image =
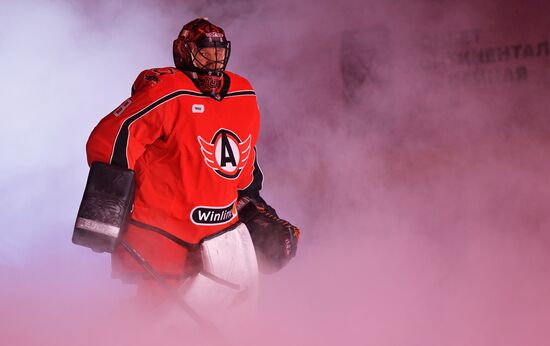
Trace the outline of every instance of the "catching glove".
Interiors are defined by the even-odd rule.
[[[245,223],[250,233],[258,259],[259,268],[262,273],[270,274],[278,271],[284,267],[296,254],[298,241],[300,236],[300,230],[287,221],[278,217],[274,209],[264,203],[249,197],[242,197],[238,202],[237,206],[240,220]]]

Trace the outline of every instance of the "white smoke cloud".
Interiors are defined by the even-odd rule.
[[[29,1],[3,5],[0,39],[3,110],[0,131],[0,186],[1,230],[0,273],[4,277],[0,290],[2,343],[27,345],[95,342],[98,332],[110,329],[93,321],[133,294],[132,288],[110,280],[108,258],[70,244],[71,231],[87,174],[84,145],[93,126],[128,96],[132,80],[145,68],[171,65],[171,42],[182,24],[200,14],[225,27],[233,46],[230,69],[249,78],[258,92],[263,118],[259,152],[266,179],[264,196],[287,218],[303,228],[303,237],[297,258],[278,275],[263,278],[259,317],[236,339],[246,343],[276,344],[479,345],[544,345],[547,339],[548,305],[547,217],[547,105],[548,57],[543,55],[472,67],[447,62],[448,54],[519,44],[536,44],[549,40],[543,2],[470,2],[428,1],[258,2],[244,1],[204,1],[187,5],[176,2],[113,4],[106,2]],[[529,73],[526,81],[488,83],[478,71],[503,71],[525,65]],[[347,77],[356,82],[355,100],[347,99],[342,64],[355,64]]]

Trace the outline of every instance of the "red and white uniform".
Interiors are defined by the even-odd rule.
[[[91,134],[87,144],[88,163],[99,161],[118,165],[135,171],[136,189],[132,219],[148,226],[143,228],[131,223],[124,237],[158,271],[168,277],[182,277],[188,250],[167,237],[146,228],[160,229],[188,243],[197,244],[204,238],[222,230],[238,221],[235,205],[239,193],[248,189],[260,190],[262,175],[255,161],[255,149],[260,123],[256,95],[246,78],[225,71],[220,101],[202,94],[187,75],[174,68],[160,68],[143,71],[137,78],[132,88],[132,96],[99,122]],[[120,248],[113,255],[113,273],[142,273],[143,269]]]

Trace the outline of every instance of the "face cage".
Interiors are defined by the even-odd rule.
[[[227,65],[231,50],[230,41],[221,42],[213,41],[215,42],[210,41],[208,42],[201,42],[197,45],[197,49],[195,55],[190,48],[191,56],[191,61],[193,65],[197,70],[198,73],[221,75],[225,69]],[[215,60],[208,58],[205,54],[201,53],[204,48],[215,48]],[[222,60],[218,60],[218,49],[225,49],[225,53]],[[195,58],[200,54],[202,58],[206,60],[206,64],[202,64]],[[208,68],[208,66],[217,66],[221,63],[221,68]]]

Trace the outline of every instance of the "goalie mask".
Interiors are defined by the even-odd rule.
[[[202,93],[217,97],[222,87],[223,73],[226,67],[230,53],[230,42],[227,40],[223,29],[210,23],[206,18],[198,18],[184,25],[178,37],[174,42],[173,47],[174,62],[176,67],[190,76]]]

